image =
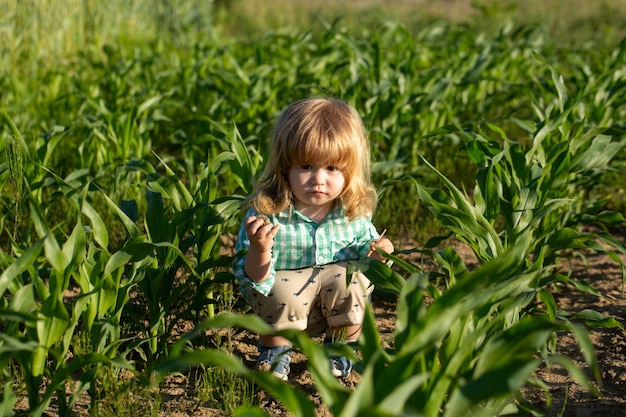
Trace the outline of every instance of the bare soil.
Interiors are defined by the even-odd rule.
[[[617,329],[596,328],[589,331],[594,345],[602,380],[598,387],[601,396],[595,396],[576,383],[568,373],[558,366],[544,367],[537,370],[535,376],[546,383],[552,407],[546,408],[546,393],[541,390],[530,388],[524,390],[525,397],[532,403],[544,410],[548,416],[578,417],[626,417],[626,339],[624,331]],[[604,255],[588,253],[585,257],[576,257],[563,267],[571,270],[573,278],[586,280],[604,296],[597,297],[564,287],[554,295],[560,307],[571,312],[592,309],[613,317],[626,326],[626,299],[620,266]],[[186,416],[203,417],[228,416],[218,404],[199,400],[194,388],[196,383],[190,375],[173,375],[168,377],[160,390],[163,411],[159,416]],[[288,382],[307,393],[316,406],[318,417],[332,416],[324,406],[306,367],[306,356],[295,353]],[[373,297],[373,307],[383,344],[392,341],[395,320],[395,303]],[[257,340],[255,335],[243,330],[235,330],[231,335],[233,352],[251,367],[254,363],[257,355]],[[575,341],[569,334],[562,334],[558,341],[558,352],[570,357],[584,370],[588,370]],[[259,404],[273,416],[289,416],[283,406],[259,390],[253,394],[255,403]],[[470,268],[477,263],[470,250],[460,245],[454,245],[456,249],[465,260]],[[76,415],[88,416],[87,399],[75,407]],[[359,375],[353,372],[344,382],[348,387],[354,387],[358,382]],[[53,403],[46,414],[55,417],[55,407]],[[24,411],[24,400],[17,407]],[[408,248],[414,246],[407,243],[402,246]]]
[[[558,366],[538,368],[535,376],[547,384],[551,403],[549,408],[545,408],[546,392],[530,388],[524,390],[525,397],[532,403],[540,407],[549,416],[578,417],[626,417],[626,339],[624,331],[618,329],[590,328],[590,335],[595,347],[602,381],[598,388],[602,396],[595,396],[576,383],[568,373]],[[626,326],[626,296],[620,266],[603,254],[588,254],[584,257],[575,257],[564,267],[572,270],[572,278],[588,280],[604,297],[595,297],[566,287],[555,294],[559,306],[567,311],[576,312],[585,309],[592,309],[614,318]],[[323,417],[332,416],[323,405],[306,366],[306,357],[297,353],[293,359],[289,382],[307,393],[317,406],[318,416]],[[395,304],[374,297],[373,307],[382,341],[391,341],[395,322]],[[233,352],[252,367],[257,355],[255,335],[242,331],[234,335]],[[195,416],[202,417],[226,415],[214,408],[201,406],[192,412],[183,410],[179,407],[182,396],[170,396],[167,405],[171,416]],[[558,341],[558,352],[574,359],[582,370],[588,367],[581,355],[576,342],[570,335],[562,334]],[[264,409],[274,416],[289,415],[282,406],[260,391],[257,395],[257,399]],[[470,250],[460,245],[454,245],[456,249],[466,261],[469,267],[477,264]],[[354,373],[344,381],[347,386],[355,386],[358,382],[358,375]]]

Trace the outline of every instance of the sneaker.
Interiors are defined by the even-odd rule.
[[[269,348],[259,344],[259,355],[255,367],[258,371],[268,372],[272,371],[272,374],[283,381],[287,381],[290,370],[291,350],[291,346],[281,346]]]
[[[332,375],[338,378],[343,377],[347,377],[351,373],[352,367],[352,362],[348,358],[344,357],[331,357],[329,361]]]

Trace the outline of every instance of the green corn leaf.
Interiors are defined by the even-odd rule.
[[[597,382],[601,382],[601,376],[599,366],[597,360],[595,348],[588,331],[581,325],[570,322],[565,323],[569,328],[569,329],[575,337],[581,349],[581,352],[590,369],[593,376]],[[621,324],[616,328],[624,329]]]
[[[167,242],[170,238],[168,223],[165,217],[163,198],[160,193],[152,191],[146,187],[146,193],[147,211],[145,220],[148,233],[152,242]]]
[[[396,310],[396,322],[394,330],[395,340],[397,346],[402,347],[415,337],[416,332],[419,331],[420,323],[423,322],[427,314],[426,305],[424,301],[423,291],[426,287],[428,283],[428,275],[415,273],[408,278],[399,295]]]
[[[443,335],[449,330],[461,314],[486,303],[491,303],[491,291],[500,289],[493,286],[499,282],[503,282],[518,270],[525,257],[527,247],[531,238],[530,234],[521,235],[518,244],[488,263],[482,266],[457,283],[430,305],[424,319],[414,323],[414,330],[412,338],[403,343],[398,355],[410,355],[438,342]]]
[[[366,305],[366,306],[360,339],[361,353],[363,358],[363,362],[367,364],[374,363],[374,358],[379,354],[379,350],[381,346],[381,341],[380,336],[374,314],[370,305]]]
[[[175,173],[156,153],[155,155],[165,168],[166,178],[159,177],[157,181],[160,186],[155,189],[161,192],[166,197],[172,199],[173,202],[177,210],[181,211],[184,207],[190,207],[193,203],[193,196],[182,181],[177,177]],[[155,182],[150,182],[151,186],[155,184]]]
[[[626,218],[624,218],[623,214],[617,212],[609,211],[602,211],[594,216],[594,221],[605,224],[608,226],[617,226],[626,223]]]
[[[233,355],[216,349],[208,349],[204,350],[196,350],[185,352],[163,361],[152,368],[153,371],[165,374],[173,372],[182,372],[197,365],[219,365],[230,372],[242,375],[247,375],[250,371],[240,359]]]
[[[473,194],[475,205],[479,213],[491,222],[495,220],[496,216],[500,213],[500,200],[499,196],[500,192],[497,184],[494,179],[493,170],[488,167],[479,170],[476,179],[476,186]]]
[[[109,240],[109,236],[106,224],[98,212],[94,209],[92,205],[83,199],[81,212],[88,218],[92,226],[91,231],[93,235],[94,240],[99,244],[101,248],[106,249],[108,248]]]
[[[140,217],[138,208],[137,201],[133,199],[134,200],[121,200],[119,206],[122,212],[133,222],[138,221]]]
[[[65,273],[67,273],[69,269],[77,269],[86,257],[86,235],[81,220],[79,218],[71,234],[62,247],[62,251],[64,254],[63,258],[68,261],[64,268]],[[61,289],[65,291],[65,288]]]
[[[333,415],[344,417],[357,417],[363,414],[363,410],[370,410],[377,406],[374,403],[374,378],[372,374],[372,369],[366,369],[359,382],[356,388],[348,398],[346,402],[334,407],[333,411],[334,411]]]
[[[43,302],[37,322],[37,332],[39,343],[48,349],[60,340],[68,326],[69,322],[69,314],[63,302],[55,297],[49,297]]]
[[[526,165],[530,167],[535,159],[541,166],[549,166],[547,159],[546,150],[550,148],[549,146],[544,146],[544,140],[552,133],[556,131],[566,122],[567,118],[571,112],[572,107],[569,107],[563,111],[555,118],[548,120],[536,133],[533,138],[533,144],[526,154]]]
[[[69,314],[62,301],[58,298],[53,296],[49,296],[43,302],[36,324],[36,329],[38,344],[32,355],[31,366],[33,376],[38,377],[43,375],[46,365],[48,352],[55,344],[60,342],[69,324]]]
[[[400,292],[404,286],[404,279],[390,268],[382,262],[373,258],[367,257],[359,260],[349,262],[349,271],[354,272],[354,268],[363,273],[374,285],[378,289],[385,291]]]
[[[0,341],[2,342],[0,345],[0,354],[3,355],[9,353],[13,358],[17,354],[21,352],[33,352],[37,347],[37,342],[33,340],[23,341],[17,338],[11,336],[5,333],[0,333]],[[1,313],[3,317],[7,316]]]
[[[536,317],[526,317],[508,329],[501,335],[489,342],[482,353],[478,358],[474,371],[477,376],[485,374],[491,369],[497,368],[512,359],[521,358],[529,359],[534,358],[535,353],[543,346],[551,333],[564,328],[562,324],[554,322],[543,316]]]
[[[114,253],[109,259],[105,266],[104,275],[109,276],[119,269],[131,262],[138,262],[144,260],[154,253],[154,245],[146,241],[141,237],[132,240],[122,248]]]
[[[293,343],[294,347],[306,355],[308,364],[307,367],[324,402],[331,410],[336,411],[344,407],[348,400],[349,389],[341,384],[329,371],[329,355],[341,356],[345,356],[354,362],[358,360],[352,348],[344,344],[340,344],[324,346],[312,340],[303,332],[287,332],[283,334]]]
[[[9,303],[9,309],[0,314],[7,320],[12,320],[24,322],[30,326],[35,324],[36,316],[33,315],[37,311],[39,304],[39,300],[35,296],[33,284],[27,284],[19,287],[19,288],[11,297]]]
[[[582,249],[588,247],[587,242],[592,239],[590,236],[584,235],[569,227],[565,227],[556,231],[555,233],[550,236],[546,243],[554,251],[564,249]]]
[[[421,199],[426,202],[429,208],[442,222],[458,235],[457,237],[470,245],[481,260],[488,260],[503,252],[503,247],[497,233],[490,224],[457,188],[454,184],[431,165],[423,156],[421,161],[444,183],[450,194],[453,205],[436,196],[439,192],[432,193],[419,184],[415,183]]]
[[[28,156],[30,156],[30,152],[25,140],[22,134],[18,129],[4,107],[0,107],[0,120],[4,121],[9,127],[9,129],[15,139],[18,143],[23,152]]]
[[[406,405],[410,396],[421,387],[425,385],[430,375],[429,373],[418,374],[413,375],[409,378],[400,382],[400,383],[389,386],[387,390],[388,394],[378,403],[377,407],[385,412],[390,416],[399,416],[406,412]]]
[[[17,400],[17,396],[12,389],[13,381],[8,381],[3,388],[2,400],[0,402],[0,417],[8,417],[16,415],[13,408]]]
[[[39,239],[29,248],[24,252],[5,269],[0,276],[0,294],[4,294],[14,280],[18,278],[23,272],[32,267],[39,256],[44,246],[45,239]]]
[[[137,110],[137,115],[140,115],[145,112],[151,107],[155,104],[162,100],[165,96],[163,95],[156,95],[151,97],[150,97],[142,102],[138,107]]]
[[[477,405],[486,400],[505,396],[519,389],[539,364],[539,359],[512,359],[490,370],[480,377],[470,382],[452,393],[450,399],[445,405],[444,417],[463,417],[468,415],[485,416],[499,415],[498,411],[505,406],[506,402],[489,406],[483,406]]]
[[[152,370],[161,374],[165,374],[173,372],[185,371],[191,367],[201,365],[208,365],[219,366],[235,374],[252,379],[275,397],[289,410],[295,415],[306,417],[315,417],[315,411],[312,403],[302,391],[281,381],[269,373],[253,371],[249,370],[239,359],[232,355],[215,349],[209,349],[205,350],[195,350],[174,355],[153,367]],[[214,324],[218,324],[217,320]]]
[[[568,94],[567,89],[564,82],[563,76],[551,67],[550,66],[551,77],[555,87],[557,91],[558,101],[559,107],[562,113],[567,104]]]
[[[601,395],[597,387],[592,384],[588,376],[582,368],[572,359],[566,356],[559,355],[549,357],[549,362],[558,364],[564,368],[573,378],[575,382],[581,386],[588,392],[597,397],[600,397]]]
[[[170,348],[171,355],[176,356],[182,352],[189,341],[209,329],[216,329],[234,327],[245,329],[257,334],[274,334],[274,329],[259,317],[255,315],[238,315],[230,313],[224,313],[205,320],[201,322],[189,333],[184,336]]]
[[[548,317],[551,319],[555,319],[557,314],[557,305],[556,301],[552,292],[544,288],[542,288],[538,293],[538,297],[545,306],[548,313]]]
[[[103,195],[109,207],[114,213],[117,217],[122,223],[129,235],[133,239],[138,237],[142,235],[141,234],[138,229],[132,218],[127,215],[125,211],[114,202],[105,194]]]
[[[584,172],[590,170],[606,170],[610,162],[624,146],[623,141],[619,142],[613,142],[611,136],[603,135],[599,135],[592,139],[591,144],[587,150],[579,153],[573,158],[571,170],[574,172]]]
[[[49,229],[35,201],[31,199],[30,203],[31,215],[34,226],[40,238],[44,238],[44,250],[46,255],[46,259],[55,270],[60,273],[63,273],[65,266],[69,263],[69,259],[66,257],[56,239]]]
[[[593,327],[615,328],[624,329],[623,325],[613,317],[608,317],[601,313],[597,311],[589,309],[584,309],[579,312],[569,315],[572,319],[581,320],[585,322],[588,326]]]

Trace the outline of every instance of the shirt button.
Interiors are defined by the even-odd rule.
[[[325,258],[323,256],[319,256],[317,259],[318,263],[320,263],[324,262]]]

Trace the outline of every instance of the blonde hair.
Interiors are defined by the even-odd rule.
[[[359,216],[371,217],[377,204],[377,195],[370,181],[370,151],[362,119],[351,106],[341,100],[322,98],[313,98],[296,101],[283,110],[273,129],[267,163],[262,174],[256,183],[256,194],[252,196],[251,204],[259,213],[273,214],[292,208],[293,198],[287,179],[290,169],[294,166],[315,162],[341,167],[345,179],[345,185],[340,197],[346,216],[351,220]]]

